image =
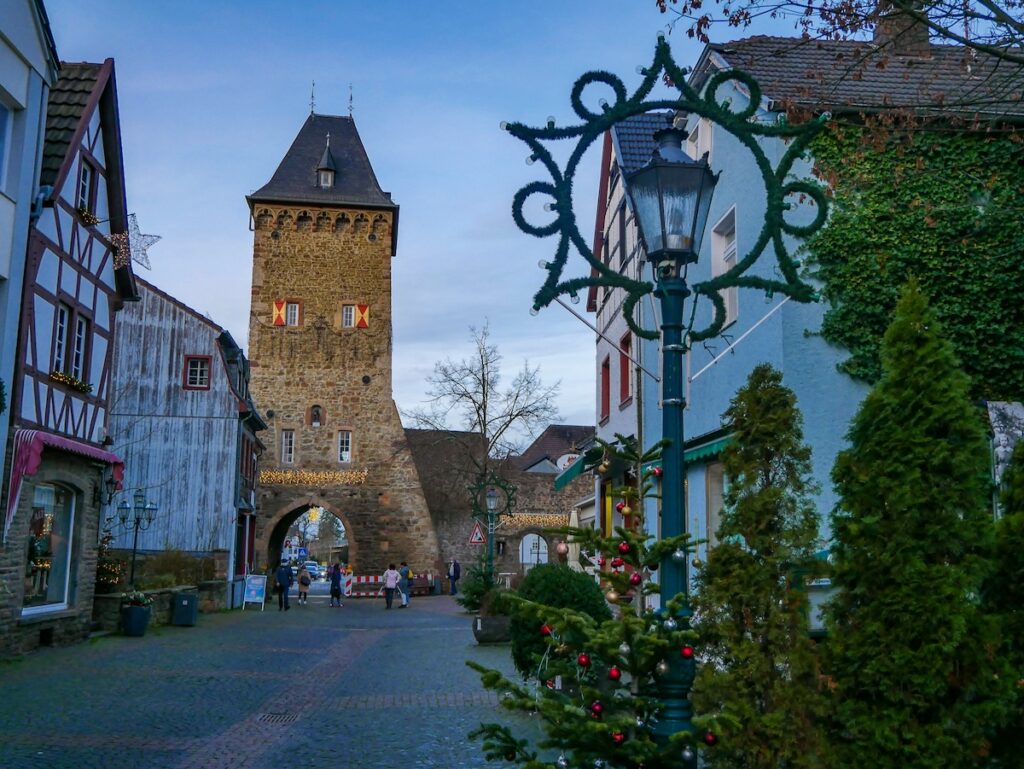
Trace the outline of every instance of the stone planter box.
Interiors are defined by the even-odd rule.
[[[511,638],[510,632],[511,618],[507,616],[476,616],[473,620],[473,633],[478,644],[505,643],[510,642]]]

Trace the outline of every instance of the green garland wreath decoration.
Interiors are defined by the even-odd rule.
[[[710,78],[703,96],[685,81],[688,70],[676,65],[664,36],[659,37],[651,67],[639,68],[645,79],[631,96],[618,76],[602,70],[585,73],[575,82],[569,99],[582,124],[558,128],[552,120],[543,127],[531,127],[519,122],[502,124],[502,128],[528,145],[532,153],[527,162],[541,161],[552,181],[534,181],[524,186],[513,196],[512,217],[521,231],[539,238],[559,235],[554,260],[546,264],[547,278],[533,300],[533,315],[563,294],[576,298],[581,290],[599,286],[622,289],[626,295],[622,311],[631,329],[643,338],[658,339],[658,331],[640,327],[633,318],[633,310],[641,298],[655,290],[655,284],[622,276],[597,259],[579,232],[572,206],[572,188],[579,163],[588,147],[612,126],[632,116],[664,108],[707,117],[736,137],[752,154],[763,178],[768,199],[763,227],[752,247],[729,271],[690,287],[694,295],[686,338],[688,344],[717,336],[724,324],[726,310],[719,292],[732,286],[758,288],[770,294],[777,292],[800,302],[818,301],[817,291],[798,276],[799,264],[786,247],[784,234],[806,239],[823,225],[829,212],[825,190],[811,179],[788,179],[797,160],[804,157],[809,145],[831,116],[826,113],[798,125],[782,120],[770,125],[753,121],[763,94],[755,78],[740,70],[720,71]],[[749,89],[749,104],[737,113],[715,98],[719,87],[733,80]],[[527,221],[522,210],[527,200],[537,193],[553,199],[544,208],[557,214],[552,222],[538,226]],[[784,212],[792,207],[786,199],[791,196],[805,196],[816,205],[816,215],[811,223],[800,225],[786,221]],[[597,83],[610,87],[616,96],[613,105],[601,100],[602,114],[589,111],[581,98],[587,86]],[[772,245],[782,279],[769,279],[745,274],[768,247]],[[589,263],[592,275],[562,280],[562,275],[572,245]],[[788,139],[786,150],[774,169],[757,140],[763,136]],[[562,170],[543,142],[573,139],[578,141]],[[698,297],[704,296],[714,305],[714,318],[705,328],[693,330]],[[664,78],[680,92],[679,99],[648,99],[653,87]]]

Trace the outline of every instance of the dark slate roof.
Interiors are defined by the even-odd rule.
[[[593,438],[595,431],[594,426],[562,425],[549,425],[519,457],[510,458],[516,469],[525,470],[547,458],[553,463],[562,455],[572,452],[579,452]],[[658,128],[665,127],[659,124]]]
[[[727,67],[746,71],[758,81],[766,98],[796,106],[836,112],[872,112],[889,109],[908,109],[920,114],[935,113],[1017,118],[1024,117],[1024,68],[957,46],[931,44],[928,56],[897,55],[891,48],[864,41],[825,41],[783,37],[759,36],[709,46],[704,56],[717,54]],[[709,68],[698,65],[693,82],[699,87]]]
[[[673,112],[651,112],[630,117],[612,127],[612,137],[619,166],[623,173],[629,173],[645,165],[651,157],[656,145],[653,135],[657,131],[667,127]]]
[[[251,203],[260,202],[364,206],[397,208],[389,195],[381,190],[352,118],[348,117],[310,114],[269,182],[247,198]],[[330,136],[330,153],[336,165],[335,184],[330,190],[317,187],[316,169],[325,149],[328,132]]]
[[[50,91],[47,109],[46,131],[40,181],[41,185],[54,185],[87,104],[96,86],[102,64],[92,63],[62,63],[58,81]]]

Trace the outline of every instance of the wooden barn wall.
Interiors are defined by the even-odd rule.
[[[111,396],[111,431],[113,449],[125,459],[125,490],[108,509],[108,516],[116,515],[116,506],[122,497],[130,502],[134,489],[142,488],[150,501],[160,506],[154,525],[139,534],[140,550],[176,549],[206,552],[217,549],[228,550],[232,544],[236,514],[235,486],[239,428],[237,400],[231,390],[217,341],[220,329],[178,304],[140,284],[141,302],[127,305],[118,318],[115,349],[114,384]],[[184,390],[183,375],[186,355],[211,356],[210,390]],[[114,546],[131,548],[131,532],[120,534]]]

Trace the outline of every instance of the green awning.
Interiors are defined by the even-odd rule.
[[[727,447],[731,441],[731,436],[727,436],[717,440],[686,450],[684,454],[684,462],[688,464],[716,456],[722,452]]]
[[[581,456],[564,470],[555,478],[554,487],[556,491],[562,490],[572,481],[584,473],[585,463],[584,456]]]

